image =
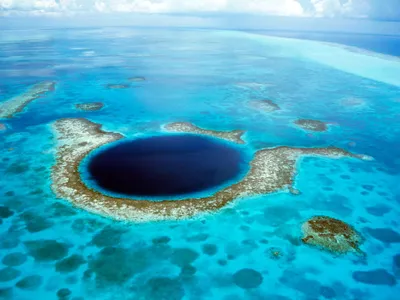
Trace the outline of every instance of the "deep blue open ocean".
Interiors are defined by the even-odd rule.
[[[375,299],[398,300],[400,288],[400,38],[391,36],[381,36],[305,33],[277,33],[182,29],[144,29],[116,27],[109,28],[2,31],[0,37],[0,105],[26,94],[37,82],[55,82],[55,88],[34,99],[12,117],[0,120],[0,299],[124,299],[177,300],[220,299],[224,300],[257,299],[279,300],[292,299]],[[182,220],[169,220],[154,222],[119,221],[95,214],[73,205],[66,199],[58,198],[52,190],[52,174],[61,141],[57,139],[53,123],[62,118],[83,118],[102,125],[102,130],[121,134],[128,140],[171,135],[162,128],[170,122],[189,122],[201,128],[214,131],[243,130],[244,144],[239,146],[226,142],[208,147],[205,141],[186,142],[210,150],[202,156],[175,157],[177,165],[185,165],[186,177],[174,169],[173,178],[188,180],[185,188],[192,185],[195,171],[204,176],[215,173],[215,161],[221,171],[217,181],[195,182],[193,192],[199,184],[208,188],[202,192],[210,196],[221,185],[237,182],[248,169],[248,159],[261,149],[281,146],[296,147],[338,147],[354,153],[371,156],[373,160],[305,156],[297,161],[293,185],[300,192],[296,195],[285,189],[266,195],[239,198],[217,211]],[[364,255],[334,253],[303,243],[302,224],[310,218],[322,215],[340,220],[352,226],[363,238],[360,248]],[[323,121],[329,130],[323,132],[306,131],[294,124],[299,118]],[[251,102],[270,99],[281,109],[267,112],[253,107]],[[105,105],[98,111],[80,111],[75,104],[100,102]],[[139,169],[151,166],[142,160],[133,173],[126,173],[134,179]],[[147,184],[125,194],[147,191],[151,184]],[[170,168],[174,168],[162,154],[156,159]],[[192,152],[188,145],[173,151]],[[171,191],[160,183],[160,192],[165,194]],[[107,165],[111,157],[103,157],[105,161],[96,161]],[[126,162],[121,158],[121,167],[127,167]],[[176,194],[182,186],[177,183]],[[215,156],[225,156],[219,161]]]

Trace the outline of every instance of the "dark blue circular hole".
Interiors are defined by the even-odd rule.
[[[166,196],[187,194],[206,190],[220,185],[235,178],[240,174],[243,161],[243,154],[238,147],[216,139],[196,135],[185,134],[177,135],[158,136],[122,142],[103,150],[92,156],[87,165],[88,171],[91,178],[100,188],[115,193],[133,196]]]

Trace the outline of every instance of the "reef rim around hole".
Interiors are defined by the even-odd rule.
[[[167,133],[169,134],[145,136],[133,139],[125,139],[109,143],[91,151],[87,156],[82,159],[79,170],[83,182],[91,189],[112,197],[120,197],[158,201],[169,199],[181,200],[190,197],[204,197],[224,188],[240,180],[248,171],[251,154],[242,146],[222,139],[204,135],[185,133]]]
[[[343,149],[335,147],[315,148],[294,148],[283,146],[259,150],[255,154],[253,159],[250,163],[250,168],[246,175],[239,181],[207,197],[188,198],[177,201],[169,200],[157,201],[111,197],[90,189],[82,182],[79,170],[79,166],[83,158],[87,156],[91,151],[101,146],[125,138],[121,134],[103,131],[100,124],[94,123],[86,119],[61,119],[53,123],[53,129],[57,138],[56,155],[56,162],[52,169],[52,189],[59,198],[67,199],[75,205],[90,212],[119,220],[128,220],[138,222],[142,222],[183,219],[193,217],[200,214],[214,212],[236,199],[267,194],[292,187],[296,169],[296,161],[303,156],[323,156],[331,158],[347,157],[368,160],[372,159],[367,156],[351,153]]]

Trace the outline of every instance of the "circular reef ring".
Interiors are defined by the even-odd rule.
[[[292,187],[295,173],[296,162],[299,157],[307,155],[316,156],[324,156],[333,158],[350,157],[361,159],[371,159],[367,156],[357,155],[336,147],[316,148],[294,148],[282,146],[274,148],[263,149],[256,152],[250,163],[250,167],[247,173],[240,181],[222,189],[210,196],[199,198],[189,198],[177,201],[171,200],[156,201],[107,196],[97,191],[91,189],[83,183],[79,170],[80,163],[90,152],[99,147],[124,138],[121,134],[102,131],[100,124],[94,123],[86,119],[69,118],[57,120],[53,124],[53,128],[58,141],[56,148],[56,162],[52,170],[52,188],[57,196],[68,200],[76,206],[91,212],[119,220],[128,220],[138,222],[184,219],[204,213],[214,212],[236,199],[245,197],[271,193],[283,189]],[[244,142],[241,138],[243,131],[233,131],[227,132],[206,130],[189,123],[184,122],[167,124],[163,129],[169,132],[188,132],[213,136],[243,144]]]

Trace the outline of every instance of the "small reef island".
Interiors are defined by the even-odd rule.
[[[254,109],[259,110],[262,112],[268,113],[276,111],[282,109],[276,103],[271,100],[252,100],[248,102],[249,107],[253,108]]]
[[[318,120],[306,119],[299,119],[294,122],[297,126],[305,130],[313,131],[318,132],[325,132],[328,128],[326,124],[326,123],[323,122]]]
[[[101,110],[104,106],[105,105],[101,102],[91,102],[89,103],[81,103],[75,104],[75,108],[78,110],[85,111],[96,111]]]
[[[364,241],[357,231],[349,225],[339,220],[324,216],[315,216],[307,221],[302,225],[303,237],[302,241],[306,244],[316,246],[334,253],[341,254],[352,252],[363,255],[364,253],[359,249],[359,245]]]
[[[146,80],[146,78],[142,76],[138,76],[136,77],[132,77],[128,79],[130,82],[141,82]]]
[[[107,83],[106,88],[111,89],[126,89],[130,87],[130,85],[126,84],[108,84]]]
[[[20,112],[31,102],[39,98],[46,93],[54,90],[56,83],[49,81],[45,81],[36,84],[31,87],[25,92],[17,96],[11,98],[0,103],[0,118],[12,118],[16,114]]]
[[[120,220],[128,220],[138,222],[188,218],[204,213],[214,212],[236,199],[248,196],[267,194],[292,187],[296,169],[296,162],[300,157],[309,155],[336,158],[347,157],[359,159],[370,159],[369,157],[352,153],[336,147],[316,148],[295,148],[282,146],[274,148],[262,149],[256,152],[250,163],[250,167],[246,175],[239,181],[217,191],[213,195],[197,198],[189,198],[178,200],[169,200],[155,201],[143,199],[136,199],[110,196],[88,187],[82,180],[79,168],[83,159],[94,150],[104,145],[124,139],[124,136],[118,133],[106,132],[101,129],[101,125],[92,122],[86,119],[71,118],[57,120],[53,125],[54,132],[58,141],[56,149],[56,162],[52,170],[52,188],[58,197],[66,199],[78,207],[82,208],[94,213]],[[242,144],[241,136],[243,131],[222,132],[202,129],[190,123],[173,123],[165,125],[164,130],[175,132],[188,132],[225,139],[238,144]]]

